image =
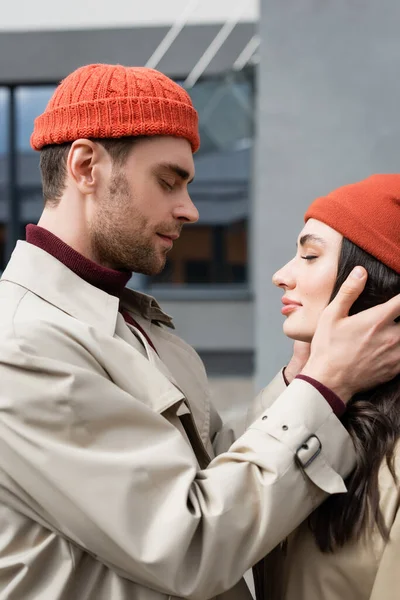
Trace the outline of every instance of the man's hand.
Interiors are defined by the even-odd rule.
[[[311,346],[309,342],[295,341],[293,348],[293,354],[291,359],[287,365],[284,370],[285,377],[290,384],[296,376],[301,372],[308,360],[310,356],[310,350]]]
[[[357,392],[368,389],[393,378],[400,370],[400,323],[395,323],[395,319],[400,316],[400,294],[383,304],[379,305],[352,316],[348,316],[350,308],[364,288],[367,278],[366,270],[357,266],[346,280],[335,298],[322,313],[311,346],[310,358],[301,373],[312,377],[328,387],[346,403]]]

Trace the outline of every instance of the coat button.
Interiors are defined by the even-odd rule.
[[[265,420],[269,417],[265,416],[264,416],[263,415],[262,420]]]
[[[286,431],[288,430],[288,426],[287,425],[283,425],[282,428],[285,432]]]

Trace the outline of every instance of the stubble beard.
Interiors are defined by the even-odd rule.
[[[166,262],[166,254],[161,254],[156,251],[155,245],[151,243],[151,235],[148,220],[135,205],[135,200],[131,192],[127,178],[123,172],[119,171],[113,174],[109,187],[108,195],[99,205],[95,220],[91,225],[91,242],[92,252],[97,263],[108,268],[150,275],[156,275],[162,271]],[[129,229],[129,224],[135,225]]]

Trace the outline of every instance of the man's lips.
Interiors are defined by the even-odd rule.
[[[171,247],[172,247],[174,241],[179,238],[179,234],[165,234],[157,233],[158,237],[167,245]]]
[[[169,239],[173,241],[179,238],[179,234],[166,234],[158,233],[159,236],[165,238]]]
[[[282,302],[284,306],[282,307],[281,312],[283,315],[287,315],[291,313],[297,309],[302,306],[302,304],[286,297],[282,297]]]

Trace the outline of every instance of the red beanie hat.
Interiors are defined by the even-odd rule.
[[[344,186],[323,197],[316,199],[308,209],[305,215],[305,221],[312,218],[323,222],[337,231],[364,250],[398,273],[400,273],[400,174],[377,174],[357,183]]]
[[[57,88],[49,102],[44,113],[35,120],[31,143],[32,149],[39,150],[48,145],[70,142],[80,138],[119,138],[127,136],[140,136],[165,135],[185,138],[190,142],[193,153],[199,149],[198,116],[187,92],[179,85],[158,71],[143,67],[126,67],[119,65],[94,64],[79,68],[63,80]]]

